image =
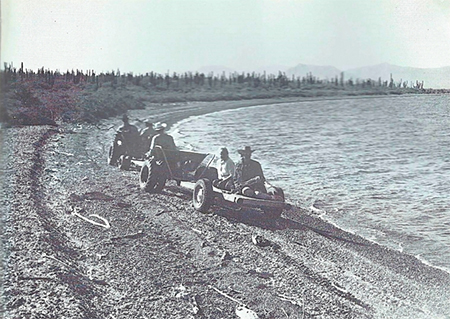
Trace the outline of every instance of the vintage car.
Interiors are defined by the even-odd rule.
[[[119,129],[116,133],[112,146],[110,146],[109,150],[108,159],[108,163],[113,166],[119,166],[120,169],[125,170],[129,170],[132,164],[132,160],[144,160],[145,149],[138,132],[131,132],[123,131]]]
[[[147,159],[141,164],[140,177],[140,186],[142,190],[152,193],[160,193],[168,180],[175,180],[178,186],[183,182],[194,182],[203,177],[207,177],[212,180],[217,178],[217,170],[210,166],[214,159],[214,155],[178,150],[165,150],[157,145],[154,150],[154,155]]]
[[[169,151],[158,147],[155,150],[155,155],[145,161],[142,165],[140,172],[140,186],[142,190],[152,193],[158,193],[162,191],[165,185],[168,180],[175,180],[177,184],[193,190],[193,205],[196,210],[202,212],[207,212],[212,204],[222,205],[231,203],[238,206],[251,207],[261,209],[269,218],[279,218],[284,208],[289,208],[290,205],[286,204],[284,194],[282,189],[272,185],[266,181],[267,193],[258,194],[254,196],[249,196],[242,193],[242,187],[237,186],[236,188],[228,189],[220,188],[217,183],[212,183],[218,179],[217,170],[212,165],[215,159],[215,155],[198,153],[187,151]]]

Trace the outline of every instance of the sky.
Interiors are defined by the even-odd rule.
[[[261,70],[269,66],[293,67],[299,64],[332,65],[342,70],[383,63],[422,68],[450,66],[450,0],[38,0],[1,0],[1,63],[12,63],[17,67],[23,61],[25,68],[36,70],[41,67],[54,70],[79,69],[83,70],[92,69],[98,72],[116,70],[138,74],[154,71],[160,73],[194,71],[205,66],[222,66],[241,71]]]

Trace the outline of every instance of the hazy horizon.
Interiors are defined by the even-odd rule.
[[[42,67],[63,72],[68,69],[94,70],[98,72],[117,70],[139,74],[154,71],[159,73],[195,71],[203,67],[214,66],[226,67],[238,71],[255,71],[270,67],[294,67],[300,64],[323,66],[333,66],[343,71],[355,68],[386,63],[399,66],[421,68],[436,68],[450,66],[450,0],[383,0],[379,1],[333,0],[250,0],[245,2],[234,0],[132,0],[95,0],[87,1],[61,0],[2,0],[1,5],[2,28],[1,33],[1,62],[12,63],[18,68],[22,61],[26,68],[35,70]]]

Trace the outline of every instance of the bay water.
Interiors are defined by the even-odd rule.
[[[232,159],[236,162],[240,159],[237,151],[247,145],[255,149],[252,157],[262,164],[266,177],[272,184],[283,188],[288,202],[314,211],[324,219],[344,229],[391,248],[415,255],[424,262],[450,272],[450,95],[415,95],[411,96],[378,97],[297,102],[250,107],[213,113],[189,118],[178,123],[170,130],[180,148],[219,154],[220,146],[228,147]],[[288,211],[284,216],[289,218]]]

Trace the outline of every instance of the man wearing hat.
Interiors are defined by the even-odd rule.
[[[165,150],[175,150],[177,149],[172,136],[168,134],[165,133],[165,129],[168,125],[165,123],[158,122],[154,124],[153,123],[153,128],[156,134],[156,135],[153,136],[150,147],[150,153],[152,154],[153,149],[158,145],[159,146]]]
[[[148,151],[150,148],[151,143],[152,139],[155,134],[155,132],[153,128],[153,123],[149,120],[148,119],[144,121],[144,122],[146,126],[141,132],[140,135],[142,141],[144,152]]]
[[[266,193],[266,189],[264,185],[265,178],[260,163],[250,158],[253,152],[250,146],[245,146],[245,148],[237,151],[241,156],[240,162],[236,165],[235,176],[235,180],[238,184],[243,185],[247,184],[252,190],[261,192]]]
[[[133,135],[133,137],[137,135],[135,134],[139,132],[138,131],[137,127],[129,123],[129,119],[126,113],[122,116],[122,120],[124,124],[120,127],[119,126],[119,131],[123,133]]]
[[[138,146],[139,145],[140,145],[138,128],[136,126],[129,123],[129,119],[126,113],[122,116],[122,120],[124,123],[119,129],[118,131],[122,134],[126,148],[126,149],[131,150],[136,150]]]

